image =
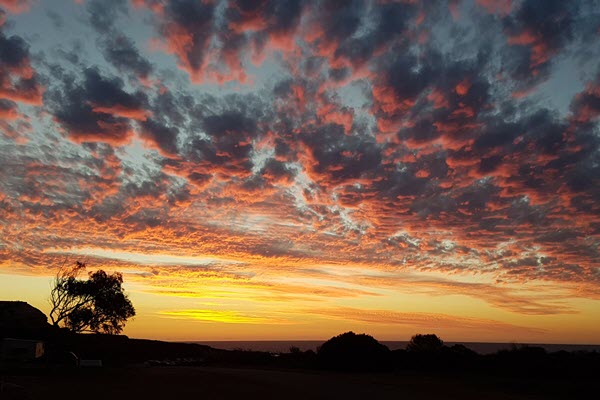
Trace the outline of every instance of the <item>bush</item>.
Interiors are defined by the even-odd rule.
[[[407,346],[407,351],[411,352],[426,353],[434,353],[438,352],[442,350],[444,346],[443,342],[437,335],[433,334],[418,334],[413,336]]]
[[[356,334],[352,332],[347,332],[330,339],[321,346],[318,351],[318,361],[322,367],[342,371],[376,371],[387,370],[391,368],[391,352],[386,346],[381,344],[371,336],[364,334]]]

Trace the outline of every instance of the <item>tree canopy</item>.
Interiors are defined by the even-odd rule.
[[[407,350],[412,352],[433,353],[440,351],[444,345],[443,341],[435,334],[418,334],[413,336],[407,346]]]
[[[135,315],[135,309],[122,287],[123,279],[122,274],[117,272],[109,274],[102,270],[98,270],[90,273],[87,280],[77,278],[86,267],[85,263],[77,262],[73,266],[61,268],[55,278],[51,292],[50,301],[52,307],[50,313],[50,318],[54,326],[63,326],[74,332],[89,332],[113,334],[117,334],[121,332],[127,320]]]
[[[365,334],[356,334],[350,331],[334,337],[325,342],[318,350],[318,358],[324,367],[338,370],[355,371],[364,371],[383,370],[388,368],[390,364],[390,352],[388,348],[369,335]]]

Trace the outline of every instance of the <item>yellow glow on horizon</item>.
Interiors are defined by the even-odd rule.
[[[208,321],[228,323],[249,324],[247,323],[256,324],[263,324],[276,323],[273,320],[262,317],[245,315],[232,311],[225,311],[202,309],[196,310],[163,311],[162,310],[159,314],[167,317],[179,319],[188,319],[204,321]]]
[[[587,343],[597,342],[600,332],[596,322],[600,319],[599,300],[574,299],[568,287],[539,283],[495,285],[491,274],[445,274],[408,268],[397,270],[377,265],[316,263],[312,260],[289,259],[281,266],[276,260],[260,257],[166,254],[143,254],[136,252],[81,248],[63,252],[96,259],[89,266],[90,270],[102,268],[124,272],[126,289],[137,310],[137,316],[127,324],[124,333],[130,336],[171,340],[251,340],[324,339],[348,330],[366,332],[381,340],[406,340],[415,333],[434,332],[447,341],[534,342],[556,343],[560,342]],[[4,275],[0,282],[0,291],[7,300],[24,300],[48,313],[47,300],[53,270],[35,269],[27,275]]]

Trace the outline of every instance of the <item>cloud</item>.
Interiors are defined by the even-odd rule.
[[[33,105],[41,105],[44,89],[40,83],[37,75],[30,62],[29,46],[25,40],[19,36],[15,35],[11,36],[6,36],[4,32],[3,18],[4,16],[3,12],[0,8],[0,54],[2,54],[0,61],[0,98]]]
[[[10,100],[4,99],[0,99],[0,115],[3,119],[8,120],[13,120],[19,117],[20,113],[18,112],[18,108],[16,103]]]
[[[89,21],[93,29],[97,31],[99,35],[97,42],[106,61],[113,66],[120,72],[130,75],[138,79],[144,84],[148,86],[154,83],[150,76],[153,72],[153,66],[144,55],[141,54],[133,40],[129,37],[118,27],[117,22],[120,16],[129,16],[129,10],[127,0],[120,0],[100,1],[92,0],[86,3],[86,8]]]
[[[597,7],[591,2],[449,2],[321,2],[150,0],[89,1],[81,9],[90,25],[73,27],[76,42],[62,29],[49,34],[32,25],[24,36],[21,23],[33,15],[1,15],[0,56],[0,190],[3,268],[48,273],[41,266],[56,267],[61,255],[84,256],[78,249],[93,247],[120,253],[227,259],[233,263],[138,262],[88,253],[90,261],[113,268],[127,267],[148,295],[182,296],[187,302],[204,295],[252,299],[260,307],[277,302],[329,302],[322,308],[335,307],[338,301],[389,300],[394,290],[426,296],[465,296],[500,314],[555,317],[582,312],[581,302],[598,299],[600,172],[598,128],[600,109],[597,59]],[[200,282],[212,283],[206,292],[193,286]],[[263,311],[238,316],[266,318]],[[377,311],[367,318],[389,318]]]
[[[391,310],[380,310],[360,309],[348,307],[340,307],[338,308],[305,310],[305,312],[316,315],[331,318],[340,318],[346,321],[350,320],[355,321],[372,324],[406,325],[420,329],[433,329],[444,330],[462,328],[466,328],[476,330],[491,331],[504,330],[539,333],[543,333],[541,329],[513,325],[498,321],[487,319],[468,318],[442,314],[419,313],[399,312]]]
[[[226,323],[245,324],[274,324],[283,323],[280,321],[275,319],[243,314],[231,311],[207,310],[195,309],[197,310],[187,310],[161,311],[159,314],[168,318],[185,319],[189,319],[201,321]]]
[[[117,35],[108,38],[102,45],[105,58],[120,71],[127,73],[131,73],[135,76],[143,80],[147,80],[153,71],[152,64],[140,54],[134,43],[128,37],[121,35]]]
[[[131,120],[145,121],[150,114],[146,109],[146,96],[141,92],[130,94],[123,89],[124,83],[119,78],[103,76],[97,68],[89,68],[83,71],[82,81],[75,81],[75,77],[71,75],[65,76],[62,87],[52,89],[47,95],[47,104],[56,120],[65,130],[68,136],[73,140],[79,142],[103,142],[115,144],[122,144],[127,142],[131,136],[132,132]]]
[[[512,4],[512,0],[503,0],[499,1],[489,0],[476,0],[476,4],[480,6],[485,9],[489,13],[493,14],[506,15],[511,12]]]
[[[29,10],[31,6],[32,0],[0,0],[0,7],[5,9],[12,13],[20,13],[25,12]]]
[[[198,83],[202,82],[205,69],[208,61],[206,56],[209,49],[215,6],[208,2],[204,3],[187,0],[177,0],[163,5],[159,8],[160,32],[164,40],[163,49],[178,58],[179,66],[189,74],[192,82]]]
[[[525,93],[541,81],[547,79],[554,59],[560,51],[579,36],[577,19],[581,19],[579,12],[580,4],[557,1],[546,1],[543,6],[535,1],[523,1],[512,13],[504,18],[504,24],[507,37],[507,43],[515,49],[510,49],[508,54],[513,60],[510,69],[510,73],[515,80],[523,82],[520,89],[521,93]]]
[[[571,104],[571,109],[575,120],[580,123],[589,123],[596,119],[600,114],[600,73],[596,78],[596,79],[586,84],[585,90],[575,96]]]
[[[106,32],[112,30],[117,19],[120,14],[127,14],[128,10],[127,5],[127,0],[104,0],[100,1],[96,0],[88,0],[85,4],[88,13],[91,26],[96,30],[100,32]]]

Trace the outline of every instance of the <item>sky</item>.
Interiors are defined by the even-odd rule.
[[[223,0],[0,0],[0,257],[0,299],[26,301],[46,312],[52,276],[63,263],[86,262],[89,270],[120,271],[138,315],[123,330],[128,336],[172,340],[227,340],[324,339],[349,330],[368,333],[381,340],[406,340],[416,333],[435,333],[447,341],[562,343],[600,343],[600,8],[598,1],[524,0],[227,1]]]

